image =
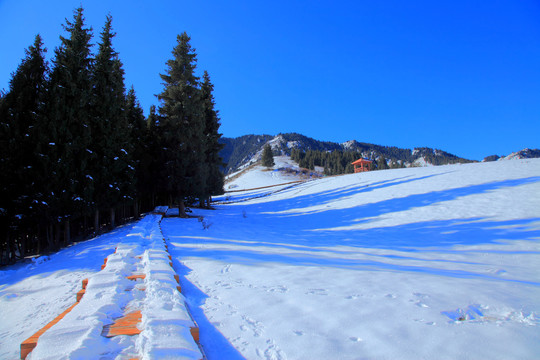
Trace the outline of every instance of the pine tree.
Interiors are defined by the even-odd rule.
[[[126,117],[130,130],[130,137],[132,144],[132,154],[133,166],[135,170],[135,175],[131,182],[132,188],[129,192],[135,194],[134,209],[134,216],[138,218],[140,206],[139,202],[144,195],[144,190],[139,185],[139,179],[142,179],[144,175],[142,165],[142,160],[147,151],[146,144],[146,136],[147,130],[146,123],[146,119],[138,101],[133,87],[132,86],[127,95],[126,102]]]
[[[143,144],[143,149],[139,159],[137,182],[137,192],[140,197],[144,195],[149,208],[153,209],[156,205],[156,199],[159,190],[156,178],[160,171],[163,162],[160,146],[158,127],[158,117],[155,105],[152,105],[149,112],[144,133]]]
[[[185,32],[177,37],[177,44],[172,53],[174,58],[168,61],[166,74],[160,75],[164,83],[164,90],[157,96],[161,103],[159,110],[161,117],[159,128],[164,157],[162,165],[161,177],[165,182],[163,186],[172,204],[172,198],[177,198],[181,216],[185,216],[184,199],[188,197],[198,197],[204,194],[204,120],[201,109],[201,96],[199,88],[199,79],[194,73],[196,66],[196,53],[189,43],[190,38]]]
[[[224,145],[218,142],[222,135],[219,131],[220,124],[219,120],[218,113],[215,109],[215,103],[213,95],[213,85],[210,80],[208,73],[204,70],[203,78],[203,82],[201,86],[201,97],[205,122],[205,128],[204,132],[205,138],[205,164],[207,168],[206,173],[206,185],[203,202],[206,202],[206,207],[209,207],[210,196],[223,194],[224,177],[220,167],[224,167],[223,160],[218,153],[223,149]]]
[[[272,167],[275,165],[272,151],[270,144],[266,144],[263,149],[262,158],[262,165],[268,168]]]
[[[378,159],[377,162],[377,170],[380,170],[389,169],[386,158],[381,154]]]
[[[74,11],[74,22],[67,21],[64,27],[70,37],[61,37],[61,46],[55,50],[55,57],[48,87],[47,108],[48,123],[39,131],[47,136],[49,146],[44,152],[49,167],[43,178],[47,178],[49,186],[46,195],[50,209],[50,219],[54,226],[54,239],[49,235],[51,247],[57,247],[60,236],[60,222],[65,222],[66,228],[65,234],[69,235],[69,218],[83,215],[91,208],[94,185],[88,168],[91,155],[89,148],[92,140],[90,131],[92,95],[92,69],[93,63],[90,50],[91,28],[85,28],[82,7]]]
[[[37,178],[35,170],[40,161],[37,154],[40,147],[37,129],[37,124],[43,121],[43,104],[47,72],[47,64],[44,58],[46,50],[43,46],[41,36],[37,35],[33,44],[25,52],[25,57],[12,76],[9,86],[9,91],[0,98],[0,162],[2,171],[0,173],[0,195],[2,202],[0,213],[0,240],[7,239],[9,261],[15,251],[15,237],[22,231],[29,232],[35,226],[38,207],[37,199],[43,182]],[[24,255],[26,243],[22,242],[20,251],[20,255]],[[8,234],[10,228],[16,234]]]
[[[92,143],[89,147],[92,154],[90,168],[90,173],[93,180],[94,188],[95,232],[99,226],[99,214],[101,210],[110,210],[110,226],[115,227],[115,209],[124,202],[124,197],[133,192],[131,185],[134,179],[134,171],[131,158],[131,135],[125,111],[126,104],[124,80],[124,73],[121,62],[112,46],[112,40],[116,34],[112,31],[112,18],[109,14],[100,37],[99,49],[94,62],[93,73],[93,116],[91,125]]]

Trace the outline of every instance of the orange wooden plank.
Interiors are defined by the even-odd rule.
[[[190,330],[190,332],[193,338],[196,343],[199,343],[199,328],[197,327],[191,327]]]
[[[78,292],[77,291],[76,298],[76,302],[78,303],[82,298],[85,293],[85,289],[83,287],[83,289]]]
[[[25,359],[28,355],[36,346],[39,338],[44,332],[57,323],[78,304],[77,302],[71,306],[63,312],[37,332],[22,343],[20,349],[20,355],[21,359]]]
[[[145,279],[146,274],[135,274],[128,276],[127,279],[134,281],[136,281],[138,279]]]
[[[137,328],[137,324],[141,322],[142,316],[141,312],[142,311],[138,310],[127,314],[123,317],[116,319],[113,324],[104,326],[102,336],[110,338],[115,336],[124,335],[133,336],[141,333],[141,330]]]
[[[86,289],[86,287],[88,283],[89,279],[87,278],[85,279],[83,279],[82,282],[82,289]]]

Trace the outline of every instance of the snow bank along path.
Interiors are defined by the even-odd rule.
[[[79,292],[76,305],[55,324],[42,334],[27,359],[96,359],[101,358],[160,359],[164,358],[185,359],[204,359],[198,343],[198,329],[187,309],[184,296],[180,292],[179,280],[172,263],[159,226],[161,215],[148,215],[139,221],[117,246],[115,251],[106,258],[102,270],[89,276],[84,285],[86,290]]]

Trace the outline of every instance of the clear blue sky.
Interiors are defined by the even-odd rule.
[[[215,85],[215,97],[222,121],[221,130],[224,136],[233,137],[249,134],[276,134],[280,132],[298,132],[320,140],[343,142],[351,139],[383,145],[411,148],[421,146],[438,148],[467,158],[479,160],[490,154],[505,155],[526,147],[540,148],[540,2],[536,0],[477,1],[473,0],[377,1],[152,1],[72,1],[0,0],[0,88],[7,89],[10,78],[37,32],[43,36],[50,60],[63,32],[62,26],[80,4],[84,6],[87,24],[93,27],[96,43],[108,12],[113,16],[113,26],[117,34],[113,44],[124,64],[127,87],[133,85],[146,114],[151,104],[159,104],[154,96],[162,90],[159,73],[163,73],[178,34],[185,31],[190,35],[198,56],[198,74],[207,69]]]

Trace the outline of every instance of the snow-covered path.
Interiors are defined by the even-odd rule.
[[[184,297],[180,292],[178,281],[162,236],[159,224],[162,215],[148,215],[130,227],[104,237],[110,246],[106,246],[108,254],[104,268],[99,271],[72,270],[70,279],[80,280],[84,275],[88,280],[82,299],[57,323],[40,336],[37,345],[26,359],[125,359],[129,358],[148,359],[168,358],[183,359],[203,359],[198,345],[193,339],[198,330],[186,306]],[[51,257],[49,262],[57,279],[44,278],[40,288],[28,276],[27,280],[40,292],[49,285],[53,290],[50,298],[34,298],[21,291],[21,282],[10,286],[6,284],[1,288],[2,310],[3,325],[2,340],[3,358],[17,358],[19,344],[64,310],[75,302],[76,291],[71,286],[63,287],[58,284],[58,276],[65,277],[58,260],[71,263],[75,267],[74,261],[62,257],[67,249]],[[14,313],[33,314],[45,312],[46,316],[30,325],[11,313],[3,313],[11,303],[20,309]],[[126,328],[113,331],[115,321],[126,316],[138,319]],[[97,244],[91,241],[83,246],[92,251],[100,248],[101,238]],[[76,245],[71,248],[79,256],[84,257],[81,246]],[[23,334],[13,331],[18,325],[23,329]],[[9,280],[9,274],[4,274],[2,281]],[[39,312],[33,307],[35,302],[40,308]]]
[[[312,181],[265,197],[217,207],[217,211],[193,211],[204,218],[205,227],[196,219],[164,219],[162,227],[173,257],[185,266],[185,277],[190,283],[187,295],[201,328],[201,340],[204,347],[207,332],[220,334],[222,347],[229,351],[231,343],[246,359],[315,359],[324,358],[359,359],[537,359],[540,349],[540,159],[522,161],[393,170],[343,176]],[[240,355],[231,351],[229,357],[219,356],[219,345],[208,351],[209,359],[239,359]],[[242,193],[225,195],[242,199]]]

